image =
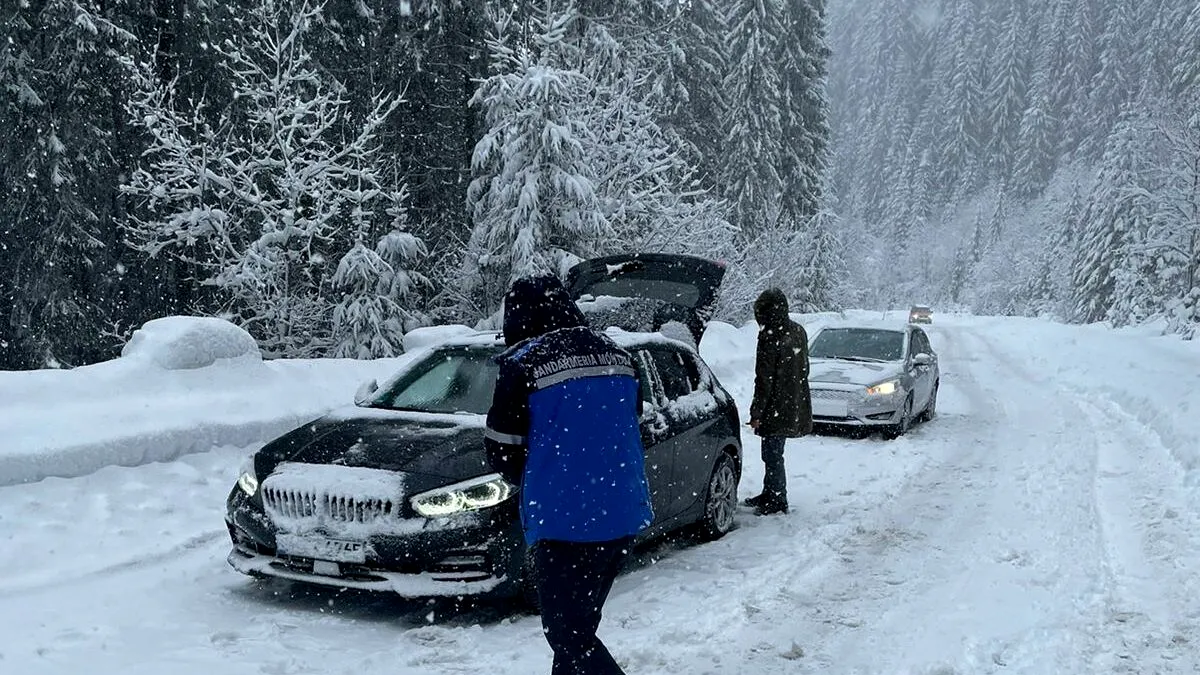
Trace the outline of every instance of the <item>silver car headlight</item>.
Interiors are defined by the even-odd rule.
[[[514,494],[514,488],[497,473],[483,476],[422,493],[411,498],[410,503],[419,514],[428,518],[441,517],[498,506]]]
[[[895,393],[899,388],[899,380],[889,380],[867,388],[866,391],[867,395],[872,396],[876,396],[889,395]]]
[[[245,492],[247,496],[254,496],[259,488],[259,483],[255,472],[253,456],[250,456],[243,464],[239,472],[239,476],[237,480],[237,485]]]

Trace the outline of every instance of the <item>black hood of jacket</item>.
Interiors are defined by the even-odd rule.
[[[504,300],[503,337],[506,346],[511,347],[531,338],[537,337],[558,329],[579,327],[587,325],[585,316],[572,299],[561,281],[553,275],[523,277],[514,282]]]
[[[754,304],[755,319],[760,326],[780,326],[785,324],[790,320],[788,301],[785,294],[778,288],[771,288],[762,292]]]

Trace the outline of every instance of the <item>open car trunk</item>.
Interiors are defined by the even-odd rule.
[[[686,326],[696,344],[700,342],[705,323],[711,316],[726,269],[723,264],[699,257],[673,254],[642,253],[600,257],[583,261],[569,270],[567,280],[568,290],[584,311],[593,326],[600,328],[612,326],[631,331],[657,331],[674,320]]]

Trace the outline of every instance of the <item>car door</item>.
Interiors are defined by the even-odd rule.
[[[638,370],[643,406],[640,423],[642,440],[645,454],[645,466],[655,520],[647,534],[657,534],[664,528],[673,511],[675,499],[672,480],[674,456],[671,428],[662,402],[664,398],[652,357],[642,350],[632,352]]]
[[[934,364],[921,365],[913,363],[912,367],[914,374],[914,412],[920,412],[926,408],[931,397],[936,377],[936,357],[926,334],[920,329],[912,329],[910,348],[911,359],[915,360],[917,355],[926,354],[935,359]]]
[[[673,516],[680,516],[703,501],[715,458],[718,443],[709,436],[720,415],[716,398],[703,382],[693,355],[687,351],[664,345],[652,347],[648,351],[654,362],[663,390],[662,404],[670,429],[670,442],[673,452],[673,470],[672,479],[675,501],[671,511]]]

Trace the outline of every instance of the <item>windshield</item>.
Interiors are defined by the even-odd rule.
[[[903,359],[904,333],[900,331],[881,329],[851,328],[828,328],[819,332],[810,347],[810,358],[824,358],[875,361],[897,361]]]
[[[437,351],[418,363],[392,387],[376,396],[370,403],[370,407],[398,410],[450,414],[459,413],[486,414],[490,407],[499,367],[492,360],[496,350],[475,348],[452,348]]]

